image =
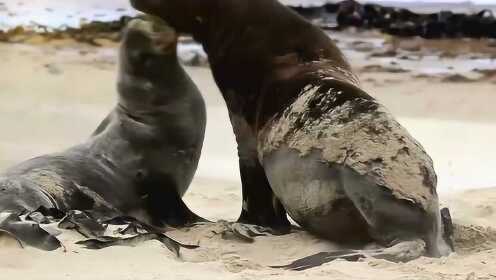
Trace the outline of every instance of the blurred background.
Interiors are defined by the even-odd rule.
[[[480,38],[467,38],[463,35],[449,36],[441,32],[434,38],[425,38],[424,34],[403,34],[412,31],[410,19],[382,28],[375,28],[360,18],[363,6],[354,7],[351,12],[341,11],[346,16],[339,26],[335,1],[313,0],[287,0],[283,2],[323,27],[343,50],[360,77],[363,87],[387,106],[419,141],[423,144],[434,160],[439,179],[439,191],[443,193],[496,186],[496,149],[494,143],[496,135],[496,38],[484,33]],[[0,0],[0,84],[0,169],[37,155],[61,150],[84,140],[111,109],[116,99],[115,86],[118,39],[118,31],[126,17],[137,14],[125,0],[65,0]],[[203,155],[195,182],[195,188],[205,185],[229,185],[239,190],[239,177],[235,144],[224,103],[209,71],[207,59],[200,46],[188,38],[183,38],[179,47],[181,59],[204,95],[208,106],[208,126]],[[366,1],[386,6],[406,8],[415,13],[432,13],[429,20],[421,24],[423,32],[441,21],[445,14],[439,14],[441,10],[470,15],[488,9],[477,18],[491,25],[496,4],[493,0],[458,1],[454,0],[418,1]],[[88,27],[81,31],[80,25]]]

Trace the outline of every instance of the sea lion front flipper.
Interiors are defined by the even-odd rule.
[[[242,185],[242,194],[243,198],[242,207],[242,211],[237,223],[256,225],[269,228],[282,233],[290,233],[290,224],[287,218],[286,212],[280,201],[276,197],[272,190],[264,170],[256,158],[251,163],[240,158],[239,162]]]
[[[167,194],[164,194],[155,198],[162,198],[162,203],[159,209],[162,209],[154,216],[159,216],[160,220],[159,222],[166,226],[179,227],[191,226],[195,224],[200,223],[210,222],[191,211],[181,198],[175,191],[172,191]],[[163,215],[159,215],[160,212]]]
[[[189,208],[180,197],[176,194],[177,198],[175,209],[178,211],[180,218],[182,215],[182,221],[178,224],[175,226],[190,226],[201,223],[210,223],[212,222],[198,215],[191,210]]]
[[[142,192],[143,201],[154,226],[164,227],[165,226],[180,227],[189,226],[201,222],[208,222],[207,220],[192,212],[184,202],[178,193],[178,189],[176,181],[173,176],[161,174],[153,174],[153,173],[144,178],[140,178],[138,184],[139,188]]]
[[[306,270],[339,259],[343,259],[349,261],[357,261],[364,258],[371,257],[378,259],[382,259],[394,262],[407,262],[423,256],[426,251],[426,245],[424,241],[420,239],[401,242],[393,246],[387,248],[374,250],[349,250],[330,252],[323,252],[299,259],[287,265],[279,266],[270,266],[273,268],[280,268],[299,271]]]

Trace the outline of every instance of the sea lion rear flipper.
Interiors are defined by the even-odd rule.
[[[164,202],[161,210],[165,215],[161,215],[160,222],[166,225],[174,227],[179,227],[190,226],[198,223],[211,222],[199,216],[189,209],[182,199],[177,193],[174,193],[163,197],[166,202]]]
[[[4,230],[0,230],[0,246],[1,248],[10,247],[24,248],[21,241],[13,234],[9,232]]]

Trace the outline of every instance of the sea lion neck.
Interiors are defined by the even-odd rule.
[[[187,98],[187,91],[183,90],[186,74],[179,64],[175,55],[172,57],[167,57],[160,65],[161,68],[154,72],[158,74],[148,73],[145,75],[138,75],[121,63],[117,84],[118,98],[118,107],[128,115],[141,116],[155,115],[168,110],[169,107],[173,107]]]

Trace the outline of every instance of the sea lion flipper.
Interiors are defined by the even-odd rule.
[[[140,185],[141,189],[145,189],[147,194],[145,203],[150,214],[154,219],[153,224],[163,226],[181,227],[188,226],[201,222],[207,222],[209,221],[199,216],[189,209],[176,190],[175,180],[170,176],[164,176],[154,175],[150,178],[161,178],[157,183],[155,180],[149,180],[145,179]],[[160,181],[164,182],[168,187],[163,187]]]
[[[286,212],[280,201],[276,197],[271,188],[264,170],[260,163],[255,159],[251,161],[240,159],[239,163],[241,176],[243,201],[242,211],[237,222],[243,224],[251,224],[273,229],[280,232],[290,232],[290,224],[287,218]],[[240,147],[237,150],[247,150]],[[256,153],[250,156],[256,157]]]
[[[208,223],[212,222],[194,213],[177,194],[171,195],[171,198],[177,200],[174,202],[175,204],[171,210],[172,214],[175,210],[178,215],[179,216],[174,218],[175,220],[179,220],[179,224],[176,224],[176,226],[189,226],[200,223]],[[168,225],[175,226],[171,224],[170,224]]]

